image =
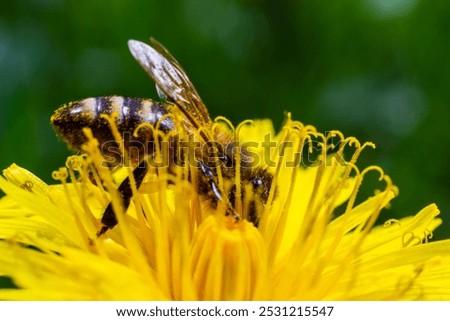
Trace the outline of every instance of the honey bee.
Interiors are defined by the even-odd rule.
[[[225,215],[232,216],[236,222],[246,219],[258,227],[260,216],[267,202],[274,177],[265,167],[252,165],[249,151],[243,147],[236,149],[237,136],[233,131],[220,130],[220,126],[213,129],[213,123],[206,107],[182,67],[164,47],[152,38],[151,45],[135,40],[128,40],[129,50],[136,60],[155,82],[158,93],[163,100],[159,102],[149,99],[106,96],[88,98],[63,105],[51,116],[51,122],[58,134],[74,149],[80,151],[87,139],[82,128],[89,127],[100,145],[117,143],[111,131],[110,125],[101,115],[117,114],[116,121],[117,128],[122,137],[134,132],[133,141],[123,139],[122,143],[125,149],[130,151],[130,158],[134,165],[133,174],[135,183],[138,190],[144,180],[151,166],[149,161],[154,157],[156,145],[154,131],[146,130],[142,123],[165,133],[181,133],[194,136],[203,144],[212,144],[214,148],[200,148],[195,150],[196,164],[196,171],[189,172],[189,182],[196,182],[197,193],[211,208],[216,209],[221,202],[225,207]],[[118,224],[111,202],[104,211],[101,221],[102,226],[96,236],[100,236]],[[118,186],[118,191],[122,197],[123,205],[127,210],[133,195],[129,177]],[[103,153],[113,166],[121,166],[122,160],[112,148],[107,148]],[[169,170],[178,162],[186,161],[185,153],[172,153],[173,160],[169,157]],[[238,196],[236,182],[236,158],[240,163],[240,192]],[[219,170],[221,174],[224,187],[219,188],[218,177]],[[237,197],[241,198],[237,209]],[[136,131],[137,127],[144,129]]]

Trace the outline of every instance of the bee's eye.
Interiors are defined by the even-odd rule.
[[[263,185],[264,183],[262,179],[258,177],[255,177],[251,179],[251,182],[253,186],[255,189]]]

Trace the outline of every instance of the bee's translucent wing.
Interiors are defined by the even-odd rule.
[[[175,103],[192,123],[192,124],[198,128],[202,126],[210,126],[212,122],[206,108],[193,85],[180,65],[164,47],[155,40],[151,39],[151,46],[139,41],[129,39],[128,44],[130,51],[134,57],[155,82],[159,93]]]

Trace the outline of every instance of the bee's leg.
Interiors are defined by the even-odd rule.
[[[228,200],[229,199],[224,199],[221,192],[218,187],[214,179],[215,175],[211,168],[206,165],[201,161],[199,163],[201,172],[208,180],[208,182],[215,196],[219,201],[223,202],[226,206],[226,211],[225,215],[228,216],[233,216],[233,217],[236,221],[236,222],[240,221],[240,216],[231,205]]]
[[[107,207],[103,214],[101,221],[102,225],[101,229],[97,233],[97,237],[101,236],[107,231],[115,226],[118,222],[111,202],[110,202]],[[130,204],[131,199],[133,195],[132,188],[130,183],[130,179],[128,176],[120,185],[118,189],[122,199],[123,204],[123,208],[126,210]],[[148,164],[146,160],[143,160],[133,171],[134,180],[137,188],[138,189],[142,183],[144,178],[148,171]]]

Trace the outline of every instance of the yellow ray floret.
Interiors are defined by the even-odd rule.
[[[100,166],[103,159],[95,139],[87,132],[86,155],[70,157],[65,166],[52,174],[59,184],[48,185],[26,170],[16,165],[11,165],[0,178],[0,188],[7,194],[0,201],[0,276],[11,280],[15,287],[0,290],[0,299],[13,300],[416,300],[450,300],[450,240],[431,241],[433,230],[440,225],[439,211],[433,203],[415,215],[398,220],[385,218],[385,225],[377,225],[381,212],[399,192],[388,176],[376,165],[361,170],[355,165],[361,152],[372,144],[360,144],[355,138],[345,138],[339,131],[323,135],[310,126],[305,126],[288,118],[279,134],[275,135],[271,121],[248,121],[235,128],[227,123],[242,143],[250,141],[252,154],[273,176],[273,184],[267,192],[267,203],[263,204],[258,224],[252,224],[243,212],[240,220],[225,215],[226,205],[219,203],[215,209],[198,193],[189,163],[172,171],[163,168],[149,172],[139,190],[133,185],[133,202],[124,210],[117,187],[128,176],[133,182],[132,167],[113,170]],[[376,172],[380,179],[379,190],[366,200],[358,201],[358,193],[368,172]],[[103,212],[112,201],[119,224],[104,235],[97,237]],[[237,169],[235,180],[238,195],[246,195],[236,203],[236,207],[245,210],[246,202],[251,195]],[[217,171],[219,186],[226,188],[225,179]],[[219,118],[217,127],[228,121]],[[155,154],[165,155],[162,147]]]

